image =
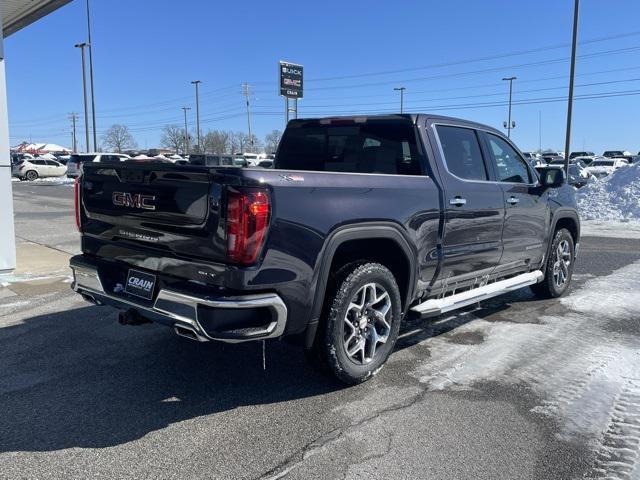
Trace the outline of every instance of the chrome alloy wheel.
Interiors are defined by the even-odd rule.
[[[347,355],[353,362],[362,365],[370,363],[375,357],[378,345],[386,343],[391,329],[389,318],[391,314],[392,306],[391,299],[387,291],[380,285],[376,283],[368,283],[359,289],[352,299],[347,309],[344,319],[344,348]]]
[[[569,275],[569,268],[571,264],[571,252],[569,242],[566,240],[562,240],[558,245],[554,254],[553,275],[555,286],[561,288],[567,282]]]

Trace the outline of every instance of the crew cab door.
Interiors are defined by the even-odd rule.
[[[433,290],[443,289],[449,290],[453,287],[475,282],[479,283],[491,273],[498,263],[502,254],[502,233],[505,211],[503,193],[500,185],[490,181],[489,165],[481,147],[479,134],[475,129],[456,125],[433,124],[428,129],[429,134],[434,136],[440,159],[436,165],[444,191],[444,229],[442,241],[442,259],[441,270]]]
[[[539,185],[537,178],[514,146],[504,137],[488,132],[482,132],[481,134],[493,172],[494,177],[502,189],[505,205],[505,221],[503,231],[503,241],[504,251],[497,271],[504,273],[516,273],[529,270],[532,265],[536,266],[541,263],[545,248],[546,227],[549,223],[549,211],[547,199]]]

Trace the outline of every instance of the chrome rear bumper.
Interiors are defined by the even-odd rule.
[[[278,338],[284,333],[287,316],[287,309],[282,299],[275,293],[265,293],[226,297],[207,297],[195,296],[167,289],[161,289],[153,302],[152,306],[145,306],[129,298],[112,294],[106,292],[97,270],[92,267],[71,262],[71,267],[74,274],[72,289],[93,303],[110,305],[122,310],[132,309],[145,318],[173,326],[177,334],[200,341],[216,340],[231,343]],[[270,321],[261,328],[241,329],[240,333],[226,333],[222,335],[210,335],[202,326],[197,315],[201,307],[213,308],[223,315],[225,310],[250,309],[268,309],[271,314]]]

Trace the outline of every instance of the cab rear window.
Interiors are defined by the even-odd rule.
[[[332,122],[319,120],[291,123],[285,132],[275,159],[275,168],[290,170],[409,175],[421,175],[421,170],[416,143],[416,136],[412,123],[402,120],[357,121],[341,120]]]

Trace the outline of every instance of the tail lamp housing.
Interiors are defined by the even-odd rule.
[[[79,177],[74,180],[74,196],[75,216],[75,220],[76,226],[79,232],[81,229],[81,216],[80,207],[81,207],[80,200],[80,181]]]
[[[227,193],[227,259],[233,263],[244,265],[251,265],[257,261],[267,233],[271,210],[270,194],[265,189],[246,189],[240,190],[230,189]]]

